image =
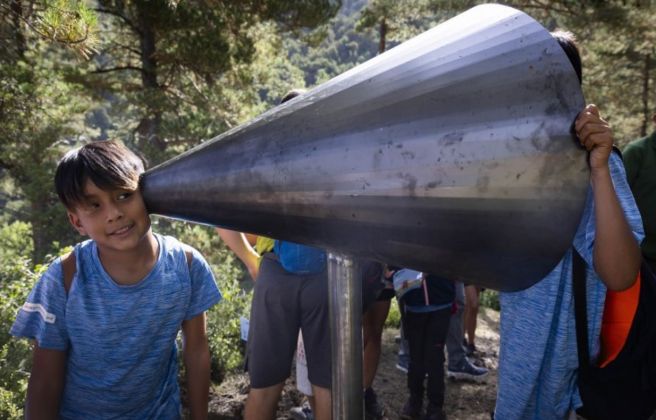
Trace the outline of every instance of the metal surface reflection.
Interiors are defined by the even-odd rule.
[[[584,103],[578,80],[564,52],[541,25],[522,12],[500,5],[480,5],[269,112],[147,172],[143,180],[144,198],[152,213],[320,246],[502,290],[519,290],[534,284],[553,268],[570,245],[581,214],[588,181],[585,155],[574,143],[569,128]]]

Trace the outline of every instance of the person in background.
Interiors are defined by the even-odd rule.
[[[455,282],[455,303],[456,307],[450,321],[448,334],[446,344],[448,357],[447,372],[447,377],[454,380],[464,380],[478,382],[484,382],[488,375],[488,369],[477,366],[469,360],[466,354],[466,350],[463,344],[464,337],[463,320],[463,313],[466,308],[465,303],[465,299],[464,286],[462,282]]]
[[[454,380],[463,380],[477,382],[484,382],[488,374],[488,368],[477,366],[468,358],[464,340],[463,317],[465,306],[465,300],[464,287],[462,282],[454,282],[455,286],[455,295],[454,310],[451,317],[446,342],[446,347],[448,356],[447,361],[447,377]],[[403,301],[399,300],[399,307],[401,312],[402,324],[400,330],[398,358],[396,367],[404,373],[408,373],[409,361],[409,347],[403,329],[404,307]]]
[[[358,260],[358,264],[362,288],[363,334],[363,382],[364,388],[363,392],[365,411],[365,420],[375,420],[384,418],[384,407],[378,403],[377,397],[372,387],[376,372],[378,359],[380,355],[380,344],[383,326],[386,318],[375,320],[381,324],[377,329],[373,330],[364,319],[372,314],[377,304],[381,301],[380,294],[384,291],[383,274],[383,265],[377,262],[369,260]],[[314,419],[312,409],[314,405],[313,392],[308,377],[307,361],[303,342],[299,335],[299,341],[296,356],[296,386],[307,398],[309,404],[303,404],[299,407],[295,407],[290,410],[291,417],[295,420],[310,420]],[[377,333],[379,343],[377,356],[371,349]],[[376,357],[374,365],[372,362],[372,357]]]
[[[643,256],[652,269],[656,272],[656,130],[648,136],[629,143],[623,150],[623,157],[628,183],[632,191],[642,218],[645,232],[645,238],[641,245]],[[656,112],[651,118],[656,127]]]
[[[448,280],[407,269],[402,269],[395,272],[393,279],[397,295],[403,301],[405,314],[403,319],[404,329],[409,345],[410,363],[407,376],[409,396],[401,412],[401,419],[414,420],[422,418],[429,420],[442,420],[446,418],[443,408],[445,391],[444,374],[444,366],[445,358],[444,349],[454,297],[454,283]],[[429,402],[423,417],[424,388]]]
[[[466,354],[470,357],[474,356],[477,351],[475,343],[477,322],[477,318],[479,310],[481,287],[471,284],[467,284],[465,287],[465,304],[463,317],[464,325],[465,339],[463,343],[466,349]]]
[[[389,313],[391,300],[394,296],[394,290],[390,280],[387,275],[387,270],[377,263],[368,262],[369,266],[363,272],[363,316],[362,320],[363,326],[363,379],[365,414],[365,420],[381,420],[384,416],[384,409],[373,388],[373,383],[376,376],[382,350],[382,336],[385,322]],[[365,300],[365,296],[374,296],[374,301],[369,303]],[[378,285],[368,285],[374,282]]]

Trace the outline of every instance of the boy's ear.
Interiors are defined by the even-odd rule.
[[[79,218],[76,213],[69,210],[67,210],[67,214],[69,221],[73,227],[77,230],[79,234],[83,236],[87,236],[86,230],[84,228],[81,223]]]

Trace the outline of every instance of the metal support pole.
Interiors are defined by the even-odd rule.
[[[352,257],[336,252],[329,252],[328,259],[328,274],[331,342],[332,358],[332,418],[340,420],[358,420],[364,417],[362,367],[363,363],[362,340],[362,310],[361,283],[358,277],[358,268]]]

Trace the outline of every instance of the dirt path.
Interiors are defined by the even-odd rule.
[[[496,374],[499,343],[498,327],[499,313],[490,309],[482,308],[478,318],[477,339],[477,346],[480,353],[479,362],[489,368],[490,372],[486,382],[482,384],[447,380],[446,385],[445,412],[450,420],[464,420],[489,419],[494,407],[496,392]],[[405,374],[396,368],[398,345],[394,342],[399,330],[393,329],[386,329],[383,336],[383,351],[374,387],[381,402],[385,405],[387,419],[398,419],[400,411],[407,397],[406,378]],[[212,388],[210,403],[210,419],[242,419],[243,406],[248,390],[248,378],[242,374],[229,376],[221,385]],[[288,380],[282,396],[277,415],[277,419],[289,419],[289,408],[301,404],[303,397],[295,388],[293,381]]]

